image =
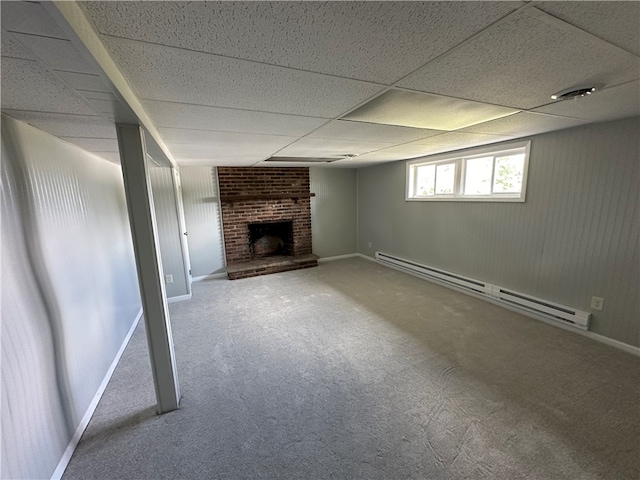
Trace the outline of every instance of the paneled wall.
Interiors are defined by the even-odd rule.
[[[0,478],[50,478],[96,393],[141,307],[121,172],[118,166],[95,157],[34,128],[2,115],[2,222],[1,237],[2,259],[1,351],[2,383],[1,424],[2,445]]]
[[[357,253],[357,171],[353,169],[343,169],[315,167],[310,169],[311,192],[317,194],[311,200],[312,235],[313,239],[313,252],[321,258]]]
[[[640,345],[639,263],[639,188],[640,182],[639,119],[632,119],[590,125],[531,137],[531,153],[526,203],[405,202],[405,161],[358,170],[359,252],[372,256],[376,249],[474,278],[487,281],[593,313],[591,331],[636,346]],[[603,311],[590,311],[591,296],[603,297],[605,301]]]
[[[204,167],[186,166],[180,168],[181,187],[185,220],[188,237],[189,253],[191,262],[192,274],[193,278],[224,272],[225,268],[219,201],[216,173],[215,167]]]
[[[190,293],[184,260],[181,235],[178,217],[178,207],[176,202],[172,168],[167,167],[149,167],[149,173],[152,189],[159,245],[164,275],[172,275],[173,283],[165,283],[166,290],[168,298],[186,295]]]

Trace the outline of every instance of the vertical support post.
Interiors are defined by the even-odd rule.
[[[180,396],[171,328],[158,241],[154,206],[147,165],[147,154],[143,129],[138,125],[116,124],[117,135],[120,153],[128,211],[131,228],[148,343],[157,401],[157,410],[159,415],[179,408]]]

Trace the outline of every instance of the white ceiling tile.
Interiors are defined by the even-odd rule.
[[[553,103],[535,110],[541,112],[550,114],[561,115],[583,119],[592,122],[603,121],[640,115],[640,82],[636,81],[596,92],[588,96],[572,100],[566,100]]]
[[[517,113],[515,109],[431,94],[398,90],[390,90],[346,115],[343,118],[348,120],[440,130],[454,130],[490,120]]]
[[[140,98],[269,112],[322,117],[336,117],[382,90],[379,86],[366,83],[261,64],[120,39],[108,38],[107,47]]]
[[[487,122],[462,129],[460,132],[465,132],[496,135],[506,135],[518,137],[540,134],[546,132],[568,128],[579,125],[584,124],[585,121],[573,118],[559,117],[526,112],[522,112],[512,116]]]
[[[91,98],[87,98],[86,101],[94,107],[97,111],[101,112],[105,116],[109,118],[114,118],[120,115],[125,116],[130,115],[130,111],[126,108],[125,108],[123,104],[116,100],[106,100]]]
[[[442,131],[389,125],[342,120],[335,120],[321,127],[309,135],[309,137],[331,139],[349,140],[369,142],[402,143],[415,140],[442,133]]]
[[[65,137],[83,137],[106,138],[116,139],[116,133],[114,124],[100,117],[92,116],[59,114],[28,111],[22,111],[4,110],[5,113],[12,117],[30,124],[35,127],[56,136]]]
[[[41,111],[61,113],[72,113],[86,115],[98,115],[78,94],[64,84],[54,75],[41,66],[38,62],[26,60],[2,57],[2,108],[7,109]]]
[[[220,148],[216,149],[212,146],[201,144],[194,145],[182,144],[168,144],[168,147],[176,161],[181,165],[227,165],[240,166],[251,165],[261,161],[269,157],[272,152],[268,153],[259,151],[253,153],[241,151],[231,148]]]
[[[556,1],[552,2],[536,2],[536,7],[575,26],[593,34],[609,42],[636,54],[640,56],[640,1],[582,1],[578,2],[572,1]]]
[[[464,148],[472,146],[490,144],[512,139],[514,138],[513,136],[503,135],[496,135],[475,133],[455,132],[448,132],[440,135],[413,142],[410,144],[436,146],[446,146],[453,150],[454,149]]]
[[[160,128],[161,135],[175,159],[179,162],[190,160],[224,162],[236,161],[257,162],[269,157],[285,146],[294,141],[296,137],[277,136],[226,132],[184,130]]]
[[[273,161],[270,160],[261,162],[256,166],[267,167],[312,167],[323,166],[327,165],[333,162],[319,162],[297,161]]]
[[[381,155],[388,154],[394,154],[403,158],[412,158],[444,152],[456,149],[446,145],[421,145],[414,142],[412,143],[408,143],[376,152]]]
[[[18,58],[31,60],[35,60],[36,58],[33,54],[17,40],[13,36],[10,32],[2,31],[1,36],[1,55],[5,57]]]
[[[354,167],[358,168],[375,164],[409,159],[422,157],[436,153],[441,153],[450,150],[450,147],[438,146],[434,146],[410,144],[405,144],[387,148],[355,157],[349,161]]]
[[[340,158],[330,157],[299,157],[283,156],[275,155],[266,160],[269,164],[278,163],[289,164],[298,163],[315,164],[319,164],[330,163],[334,161],[340,160]]]
[[[392,161],[413,158],[452,151],[473,146],[494,143],[514,138],[505,136],[476,134],[453,132],[449,132],[440,135],[383,149],[354,158],[353,161]]]
[[[402,148],[402,146],[397,146],[357,156],[354,159],[348,160],[352,163],[361,164],[365,162],[391,162],[404,159],[418,157],[425,154],[424,152],[430,150],[424,146],[420,147],[416,147]]]
[[[72,143],[90,152],[117,152],[119,151],[117,139],[92,138],[76,137],[59,137],[68,142]]]
[[[15,38],[24,45],[49,67],[55,70],[59,70],[82,73],[94,73],[94,69],[87,64],[70,41],[50,38],[33,35],[14,33]]]
[[[304,135],[326,123],[327,119],[280,114],[195,105],[155,101],[143,101],[143,106],[157,127],[165,127],[251,133],[282,135]]]
[[[110,93],[109,89],[99,75],[57,71],[56,74],[60,76],[64,80],[66,84],[75,89],[96,92],[101,92]]]
[[[55,21],[45,10],[41,5],[35,2],[15,1],[2,2],[2,12],[1,19],[2,29],[17,32],[39,35],[44,37],[67,38]]]
[[[533,108],[548,103],[550,95],[567,88],[586,83],[614,84],[638,78],[638,58],[607,43],[594,41],[592,37],[577,33],[571,27],[563,28],[557,24],[567,25],[539,11],[533,9],[513,14],[509,19],[486,30],[474,40],[434,61],[400,82],[400,86],[422,91],[525,109]]]
[[[298,162],[290,162],[264,161],[257,164],[256,166],[265,167],[297,167],[330,168],[357,168],[365,166],[370,166],[376,163],[380,163],[381,162],[369,161],[358,161],[354,159],[342,159],[324,163]]]
[[[350,140],[331,140],[316,138],[306,137],[299,140],[278,152],[277,156],[304,157],[337,157],[349,154],[353,154],[357,155],[387,147],[392,146],[392,143],[374,142],[362,142]]]
[[[269,145],[269,148],[277,147],[281,148],[294,141],[298,137],[292,136],[269,135],[250,133],[226,132],[159,127],[158,129],[162,137],[166,142],[175,144],[182,143],[200,143],[215,144],[236,143],[239,149],[241,149],[246,146],[252,148],[257,145]]]
[[[345,161],[334,162],[321,167],[326,168],[352,168],[350,169],[364,168],[377,165],[383,163],[388,163],[387,161],[373,160],[363,160],[359,161],[355,160],[347,160]]]
[[[260,162],[260,159],[256,160],[255,156],[253,157],[241,158],[237,158],[230,160],[217,159],[213,160],[205,157],[201,158],[191,158],[193,159],[186,158],[177,160],[178,164],[182,166],[226,166],[241,167],[245,166],[247,167],[254,166]]]
[[[256,61],[345,77],[384,83],[393,82],[519,7],[519,2],[191,2],[187,4],[176,2],[85,2],[83,6],[102,34]]]
[[[178,160],[179,165],[184,166],[230,166],[237,167],[248,166],[253,166],[259,163],[261,159],[256,160],[256,155],[243,158],[237,157],[231,160],[221,159],[211,159],[206,157],[198,158],[187,158]]]

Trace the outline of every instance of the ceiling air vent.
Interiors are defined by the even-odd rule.
[[[591,86],[587,87],[579,87],[577,88],[573,87],[569,89],[558,92],[550,97],[554,100],[560,100],[575,99],[583,97],[591,94],[596,91],[596,86]]]
[[[275,162],[298,163],[329,163],[343,158],[331,158],[309,157],[297,157],[275,156],[269,158],[264,161],[267,162]]]

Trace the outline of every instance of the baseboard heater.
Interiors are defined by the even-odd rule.
[[[408,260],[377,251],[374,256],[379,263],[431,281],[476,295],[500,302],[528,313],[561,323],[568,326],[583,330],[588,330],[590,314],[585,312],[508,289],[427,266]]]

